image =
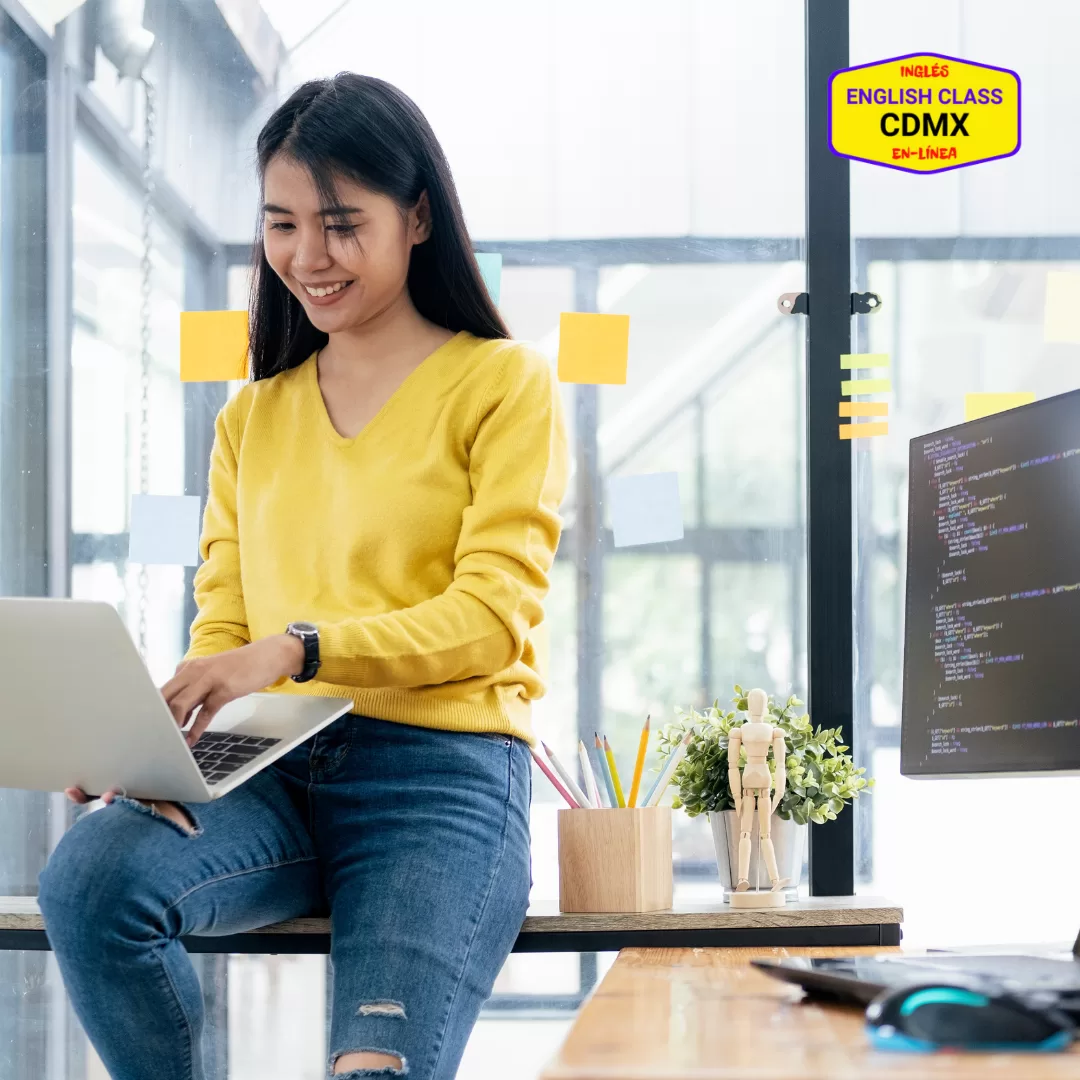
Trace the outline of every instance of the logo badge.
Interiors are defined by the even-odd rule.
[[[1020,149],[1020,78],[1015,71],[935,53],[915,53],[836,71],[830,79],[829,112],[830,148],[838,156],[921,174],[936,173],[1010,156]]]

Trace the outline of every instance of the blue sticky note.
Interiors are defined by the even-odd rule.
[[[502,253],[477,253],[476,257],[480,271],[493,303],[497,306],[500,302],[501,286]]]
[[[195,566],[199,560],[200,498],[196,496],[133,495],[131,505],[129,547],[129,560],[138,563]]]
[[[682,539],[684,532],[677,472],[656,473],[613,477],[609,482],[610,515],[613,529],[615,548],[658,543]]]

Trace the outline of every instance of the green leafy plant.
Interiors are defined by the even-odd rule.
[[[788,750],[786,759],[787,787],[776,812],[779,817],[800,823],[833,821],[846,804],[873,787],[873,780],[865,777],[863,768],[857,768],[841,739],[841,729],[814,728],[807,713],[799,711],[804,703],[792,695],[782,707],[769,696],[767,720],[784,731]],[[685,809],[689,816],[735,808],[728,780],[728,743],[731,730],[747,722],[747,692],[736,684],[732,711],[722,712],[717,701],[703,712],[677,709],[677,719],[660,730],[659,749],[665,760],[691,729],[695,732],[672,779],[677,791],[671,806]],[[775,775],[775,764],[770,753],[769,766]],[[740,756],[740,765],[745,765],[745,750]]]

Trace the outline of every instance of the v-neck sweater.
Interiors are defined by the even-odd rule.
[[[350,698],[358,714],[431,728],[512,734],[534,743],[530,704],[545,691],[535,643],[562,523],[558,513],[569,473],[566,434],[557,385],[546,357],[518,342],[480,339],[462,331],[420,363],[356,437],[346,439],[333,426],[319,387],[316,356],[281,374],[244,385],[217,416],[194,591],[198,613],[192,625],[188,658],[210,655],[283,632],[292,620],[318,626],[321,666],[311,682],[278,681],[270,691]]]

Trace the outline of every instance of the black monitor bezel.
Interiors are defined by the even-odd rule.
[[[972,420],[914,436],[909,440],[907,526],[905,541],[904,613],[903,632],[903,655],[901,676],[900,774],[911,779],[1017,778],[1027,776],[1066,775],[1080,775],[1080,760],[1061,768],[1022,767],[1014,770],[1002,770],[958,769],[954,766],[940,771],[930,767],[911,768],[905,757],[905,731],[907,727],[907,707],[910,594],[910,538],[912,529],[913,497],[912,488],[917,445],[929,438],[952,435],[960,432],[976,434],[1000,421],[1002,417],[1029,411],[1039,411],[1049,405],[1070,397],[1080,398],[1080,389],[1076,389]],[[1080,936],[1076,941],[1080,947]]]

